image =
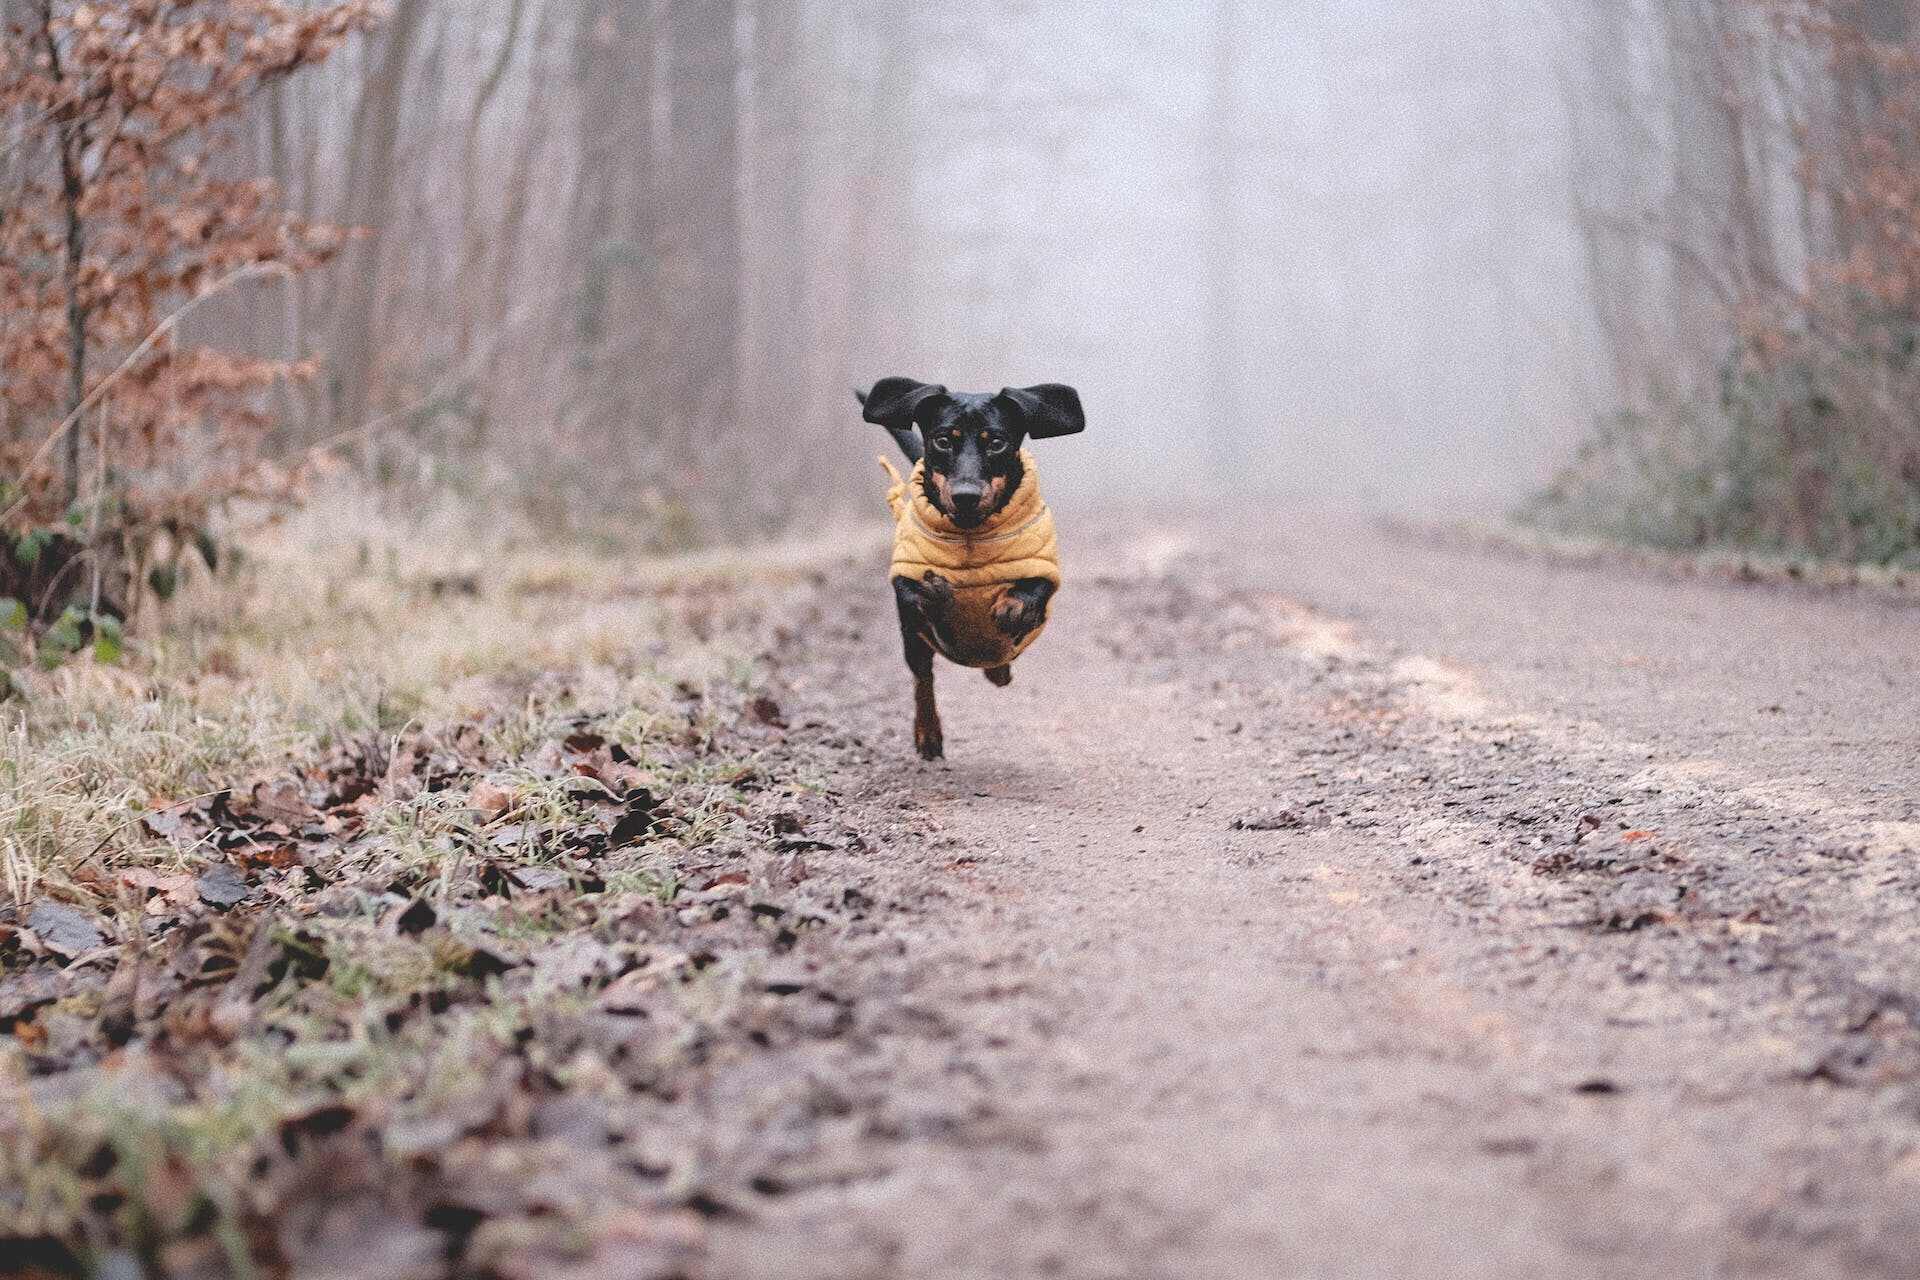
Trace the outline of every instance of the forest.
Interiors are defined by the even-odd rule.
[[[562,505],[667,539],[761,536],[790,526],[800,506],[855,509],[866,491],[844,423],[848,387],[896,368],[1056,367],[1098,387],[1123,461],[1101,480],[1135,490],[1167,464],[1182,481],[1348,496],[1367,473],[1388,505],[1513,502],[1574,458],[1541,507],[1552,518],[1677,545],[1745,541],[1845,558],[1896,559],[1912,548],[1915,433],[1903,418],[1912,67],[1905,5],[1774,0],[1614,5],[1485,0],[1472,17],[1382,5],[1353,20],[1224,3],[1205,21],[1151,5],[1093,5],[1071,15],[1018,4],[934,15],[894,5],[506,3],[266,8],[16,3],[8,68],[6,409],[17,535],[45,529],[112,490],[143,490],[88,540],[131,538],[134,562],[185,494],[261,496],[324,457],[349,462],[381,486],[446,485],[554,516]],[[760,464],[773,437],[818,467],[778,478]],[[206,23],[200,42],[154,46],[144,31]],[[47,440],[107,380],[83,421]],[[83,46],[49,60],[74,21]],[[224,475],[203,474],[216,437]]]
[[[1913,13],[1907,4],[1690,4],[1654,7],[1647,22],[1630,6],[1595,8],[1580,32],[1588,74],[1573,96],[1573,151],[1590,159],[1572,193],[1608,401],[1578,460],[1545,497],[1563,516],[1620,536],[1682,547],[1730,542],[1882,563],[1912,561],[1916,524],[1916,435],[1908,419],[1915,354],[1912,160],[1917,135]],[[1613,160],[1650,141],[1672,161],[1656,170]]]
[[[1920,561],[1920,5],[1911,0],[960,0],[0,0],[0,1093],[0,1276],[1266,1275],[1208,1208],[1289,1184],[1349,1139],[1332,1051],[1296,1046],[1320,1147],[1202,1186],[1154,1098],[1187,1099],[1225,1148],[1284,1138],[1232,1111],[1271,1083],[1242,1077],[1292,1025],[1253,1016],[1272,973],[1180,959],[1184,941],[1245,958],[1279,937],[1349,979],[1350,1026],[1299,990],[1303,1022],[1419,1075],[1480,1033],[1467,1012],[1412,1049],[1370,988],[1401,929],[1503,1026],[1549,1028],[1524,1067],[1670,1015],[1709,1042],[1708,987],[1782,969],[1806,1007],[1757,984],[1725,995],[1798,1065],[1727,1067],[1791,1161],[1743,1166],[1687,1226],[1648,1227],[1652,1275],[1708,1256],[1743,1275],[1762,1218],[1840,1274],[1897,1274],[1913,1240],[1879,1190],[1913,1165],[1855,1104],[1914,1075],[1903,927],[1866,880],[1912,844],[1909,626]],[[976,391],[1065,382],[1086,402],[1085,436],[1031,442],[1063,531],[1063,620],[1008,695],[949,675],[955,762],[913,761],[886,563],[885,437],[854,397],[889,375]],[[1622,1180],[1561,1164],[1528,1182],[1603,1215],[1725,1153],[1659,1090],[1621,1086],[1611,1058],[1552,1096],[1621,1103]],[[1447,1179],[1565,1154],[1549,1137],[1479,1132],[1469,1161],[1396,1145],[1431,1121],[1381,1084],[1377,1160]],[[1458,930],[1563,928],[1581,928],[1529,1009],[1501,959],[1533,945]],[[1770,564],[1861,596],[1675,596]],[[1672,1004],[1569,1025],[1623,973]],[[1282,1230],[1308,1274],[1400,1275],[1361,1252],[1315,1270],[1312,1241],[1370,1238]],[[1813,636],[1869,694],[1813,708]],[[1471,1239],[1518,1194],[1496,1178],[1459,1192]],[[1791,1189],[1860,1189],[1845,1224],[1815,1222]],[[1117,968],[1110,1041],[1072,1012]],[[1407,1188],[1383,1213],[1413,1240],[1438,1214]],[[1536,1116],[1538,1100],[1472,1095],[1458,1113]],[[1828,808],[1816,776],[1846,759],[1859,793]],[[1378,903],[1446,892],[1458,910],[1404,918]],[[1593,1275],[1544,1245],[1513,1274]],[[1315,858],[1272,880],[1280,846]]]

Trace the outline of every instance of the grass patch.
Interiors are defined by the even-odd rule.
[[[818,576],[819,548],[658,561],[457,538],[314,510],[260,540],[241,574],[192,585],[165,621],[134,628],[122,663],[80,660],[23,677],[0,741],[0,1033],[0,1251],[23,1250],[51,1274],[82,1274],[120,1256],[154,1273],[279,1274],[364,1250],[389,1274],[477,1274],[536,1256],[558,1266],[619,1235],[623,1212],[677,1213],[694,1191],[544,1142],[545,1111],[603,1104],[610,1133],[635,1096],[668,1097],[725,1043],[763,1044],[769,1030],[750,973],[809,926],[768,877],[769,816],[808,791],[785,783],[755,660],[780,600]]]

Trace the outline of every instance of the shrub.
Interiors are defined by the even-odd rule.
[[[27,0],[0,41],[0,180],[0,579],[0,595],[20,602],[33,624],[84,644],[146,594],[167,595],[188,562],[217,563],[210,516],[235,497],[284,497],[292,478],[262,460],[267,394],[280,379],[308,375],[307,365],[182,340],[179,322],[199,304],[249,281],[301,272],[328,260],[343,234],[279,210],[270,185],[242,176],[230,129],[256,88],[324,58],[373,18],[371,0],[307,7],[261,0]]]
[[[1527,521],[1561,532],[1587,532],[1668,549],[1731,546],[1887,565],[1920,565],[1920,455],[1913,446],[1911,421],[1876,404],[1876,394],[1897,386],[1916,393],[1912,326],[1874,321],[1855,342],[1839,347],[1806,332],[1747,344],[1725,359],[1715,400],[1673,400],[1647,412],[1622,412],[1601,423],[1555,480],[1522,514]]]

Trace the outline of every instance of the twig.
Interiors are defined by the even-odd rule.
[[[528,309],[524,304],[508,316],[492,338],[457,367],[443,374],[424,394],[407,404],[383,414],[359,426],[330,435],[299,451],[276,460],[276,464],[299,466],[309,463],[321,454],[351,442],[370,438],[396,421],[407,417],[439,400],[454,386],[477,373],[482,366],[493,359],[505,341],[528,315]]]
[[[90,578],[89,617],[98,619],[102,579],[102,563],[97,550],[101,509],[104,504],[107,484],[108,427],[109,405],[103,401],[98,418],[96,449],[96,481],[90,513],[87,542],[89,551],[93,552]]]
[[[217,796],[232,789],[224,787],[156,807],[116,825],[94,846],[92,850],[69,869],[69,874],[83,867],[94,859],[115,839],[126,830],[147,817]]]
[[[97,551],[92,545],[86,545],[69,558],[51,577],[33,611],[35,617],[43,617],[55,594],[70,572],[95,560]]]
[[[88,95],[96,81],[100,79],[100,73],[96,72],[79,81],[77,87],[57,99],[40,112],[18,123],[11,131],[13,136],[6,142],[0,145],[0,160],[7,158],[11,153],[27,146],[32,139],[32,132],[48,120]]]

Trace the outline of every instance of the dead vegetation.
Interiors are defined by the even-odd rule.
[[[251,333],[211,342],[196,313],[241,285],[269,278],[291,300],[296,275],[330,261],[349,234],[284,207],[274,185],[242,172],[240,126],[255,99],[329,57],[375,22],[378,7],[365,0],[313,8],[283,4],[134,0],[112,5],[39,1],[0,10],[0,440],[0,592],[24,624],[45,624],[38,657],[74,651],[95,640],[117,648],[122,623],[146,595],[170,596],[187,557],[218,563],[213,520],[231,499],[285,497],[298,487],[300,468],[268,448],[291,383],[316,374],[289,323],[271,352]]]
[[[1576,133],[1589,153],[1604,154],[1628,137],[1657,146],[1654,166],[1580,166],[1573,181],[1596,327],[1618,400],[1524,515],[1551,534],[1594,535],[1669,551],[1731,548],[1912,571],[1920,562],[1920,435],[1912,410],[1919,371],[1920,255],[1915,249],[1915,156],[1920,153],[1920,95],[1914,11],[1900,0],[1689,0],[1663,5],[1576,6],[1582,69],[1569,99]],[[1661,69],[1643,82],[1631,69],[1645,60]]]
[[[649,565],[517,551],[507,541],[442,557],[367,527],[313,549],[317,528],[352,528],[336,508],[278,534],[244,572],[202,587],[169,631],[136,642],[123,665],[81,659],[35,677],[8,723],[3,829],[8,898],[0,908],[0,1064],[10,1096],[0,1148],[8,1252],[51,1274],[83,1274],[119,1259],[165,1274],[532,1274],[618,1247],[625,1274],[672,1274],[711,1214],[753,1173],[708,1174],[640,1121],[713,1056],[845,1030],[843,1005],[780,963],[845,901],[796,902],[818,813],[809,780],[767,756],[785,722],[753,659],[779,640],[763,613],[811,575],[815,551],[775,553],[750,570],[721,559]]]

